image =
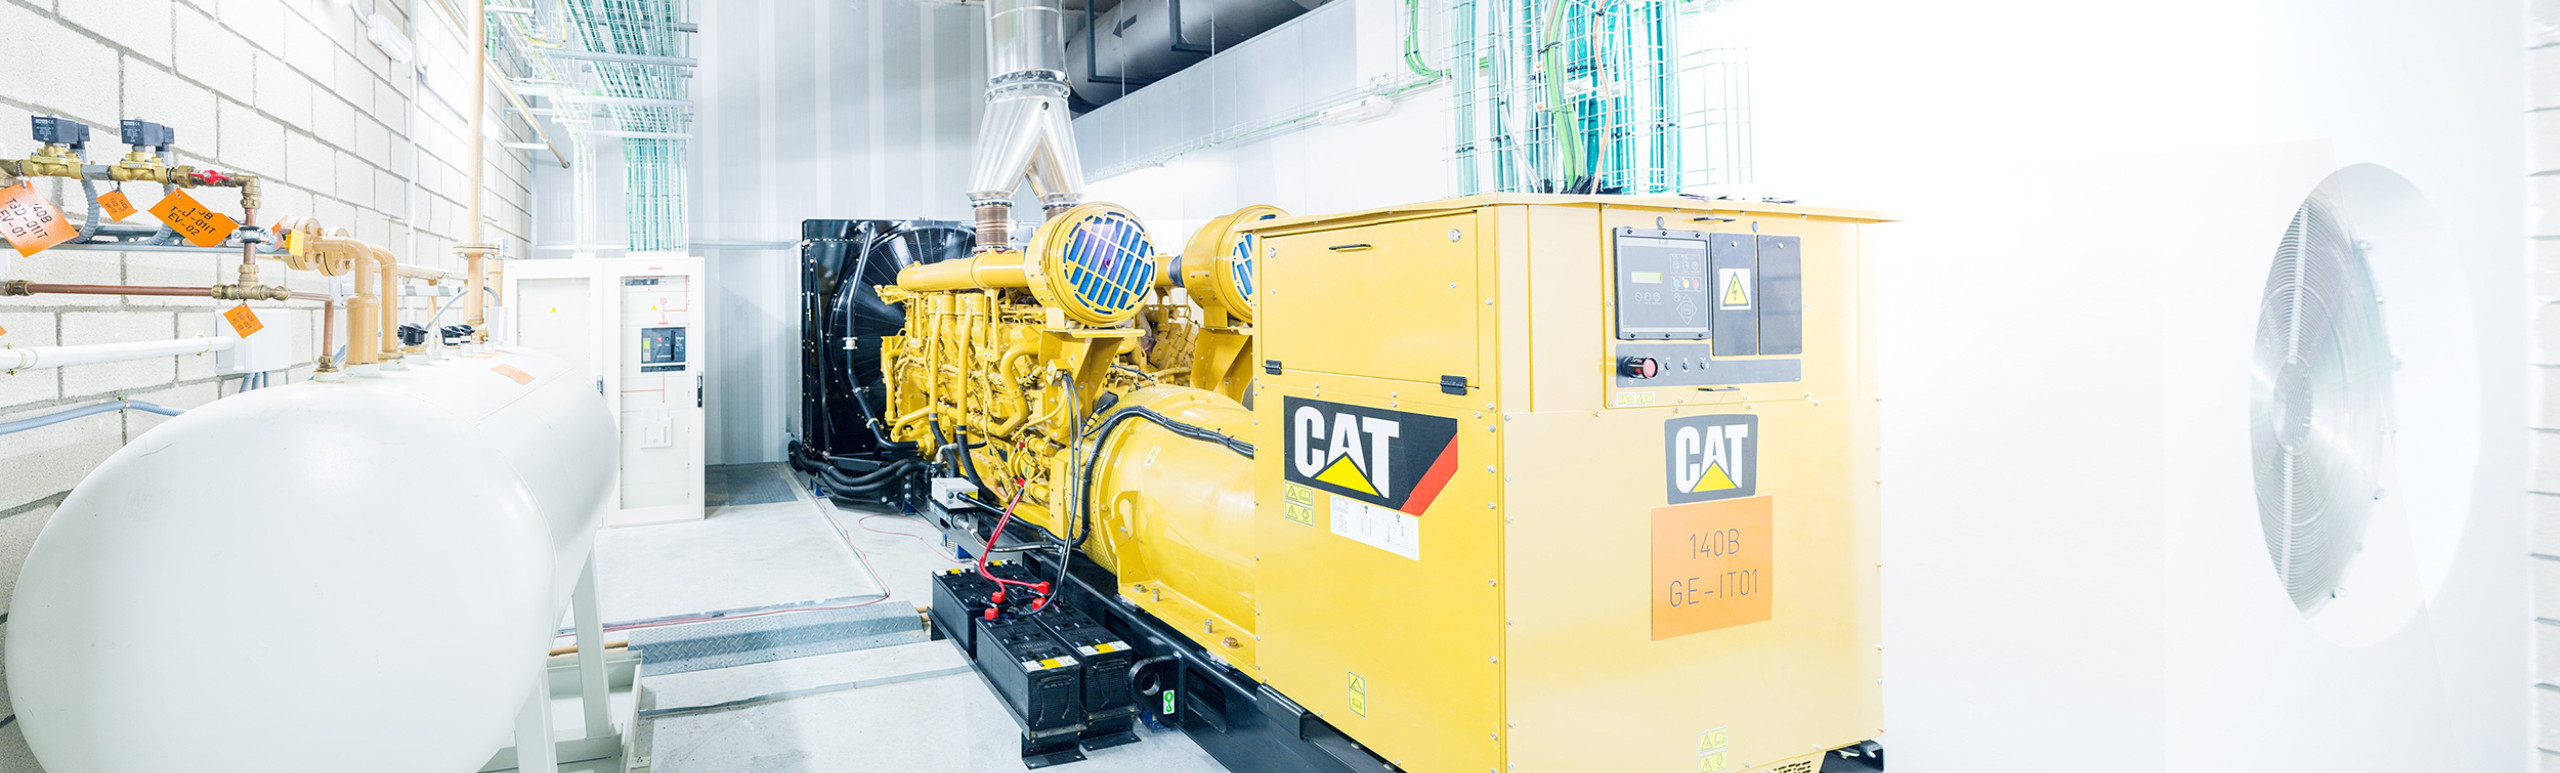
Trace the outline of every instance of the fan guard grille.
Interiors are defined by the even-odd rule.
[[[2274,257],[2261,303],[2253,363],[2251,405],[2251,448],[2259,515],[2268,554],[2297,610],[2308,615],[2337,595],[2349,564],[2359,552],[2381,491],[2381,466],[2389,451],[2392,358],[2376,289],[2358,242],[2328,197],[2316,193],[2298,209]]]

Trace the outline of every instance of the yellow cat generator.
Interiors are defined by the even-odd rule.
[[[1179,249],[1160,249],[1131,212],[1098,202],[1059,208],[1020,250],[997,246],[908,265],[871,291],[903,317],[877,347],[879,389],[861,411],[887,455],[875,467],[820,470],[828,488],[928,509],[981,563],[937,577],[935,628],[967,650],[1024,724],[1023,757],[1032,766],[1074,761],[1087,749],[1129,741],[1136,721],[1178,726],[1234,771],[1671,771],[1711,773],[1882,769],[1874,289],[1860,231],[1878,217],[1844,209],[1684,198],[1497,194],[1313,217],[1254,207],[1211,222]]]

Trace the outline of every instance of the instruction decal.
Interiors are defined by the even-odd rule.
[[[128,196],[119,189],[100,196],[97,201],[106,215],[113,221],[121,221],[138,211],[131,203]]]
[[[1335,534],[1412,560],[1420,561],[1421,521],[1413,515],[1337,495],[1331,498],[1329,517],[1331,531]]]
[[[1719,298],[1718,309],[1723,310],[1750,310],[1752,306],[1752,270],[1747,268],[1725,268],[1719,270]]]
[[[219,247],[239,226],[234,220],[201,204],[183,189],[172,192],[151,208],[150,212],[197,247]]]
[[[1355,672],[1346,672],[1348,676],[1347,694],[1349,709],[1355,714],[1364,718],[1368,716],[1366,710],[1366,696],[1365,679]]]
[[[1757,415],[1726,414],[1675,418],[1665,423],[1666,486],[1668,502],[1675,504],[1750,497],[1755,494],[1759,443]]]
[[[55,206],[27,182],[0,190],[0,234],[23,256],[29,256],[77,236],[77,230],[69,225]]]
[[[530,384],[534,377],[528,372],[509,364],[499,364],[490,369],[495,372],[517,382],[521,385]]]
[[[221,313],[222,317],[230,325],[237,335],[244,339],[263,329],[263,325],[254,312],[245,302]]]
[[[1284,399],[1286,446],[1290,455],[1283,479],[1348,498],[1415,515],[1424,514],[1455,472],[1457,419],[1292,397]]]
[[[1774,498],[1761,497],[1672,505],[1654,509],[1651,532],[1651,639],[1660,640],[1772,619]]]

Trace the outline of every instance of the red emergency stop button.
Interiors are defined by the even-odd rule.
[[[1660,364],[1654,358],[1629,356],[1620,358],[1617,368],[1619,376],[1640,379],[1652,379],[1660,373]]]

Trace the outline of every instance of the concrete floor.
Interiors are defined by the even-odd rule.
[[[847,653],[643,679],[653,708],[697,706],[797,689],[844,684],[869,685],[733,709],[644,720],[637,761],[654,773],[793,773],[801,771],[891,771],[931,773],[1020,770],[1017,723],[949,642],[931,641]],[[813,498],[794,480],[794,501],[713,508],[703,521],[608,530],[598,540],[599,603],[605,620],[616,621],[858,595],[879,588],[827,521],[841,524],[892,594],[886,603],[909,607],[929,604],[929,573],[956,565],[929,525],[907,517],[846,510]],[[1179,731],[1142,732],[1142,742],[1093,752],[1089,760],[1057,768],[1064,773],[1224,770]]]

